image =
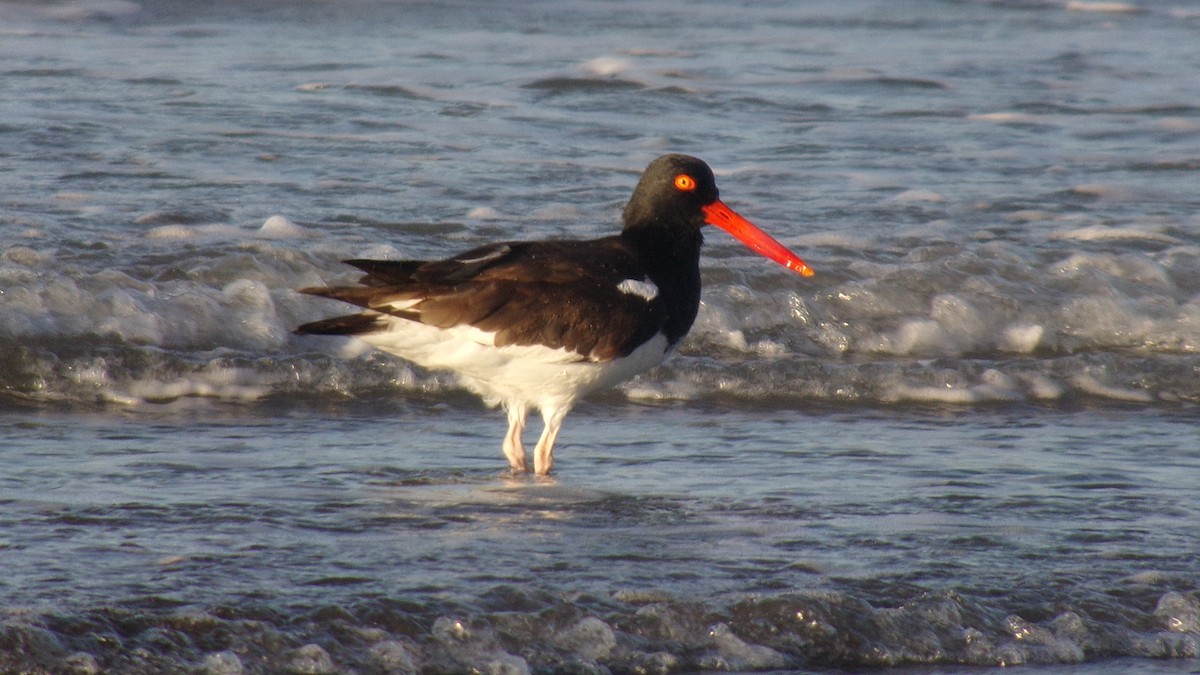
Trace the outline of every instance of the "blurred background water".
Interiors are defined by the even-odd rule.
[[[207,2],[0,2],[0,425],[5,443],[0,483],[0,668],[20,672],[607,672],[805,670],[1078,664],[1089,672],[1187,672],[1200,667],[1197,404],[1200,400],[1200,78],[1200,10],[1181,2],[500,3],[351,1]],[[705,300],[691,337],[668,365],[579,406],[565,425],[553,483],[510,479],[501,473],[502,418],[438,375],[340,340],[292,337],[291,328],[339,309],[293,289],[354,278],[339,259],[435,257],[501,238],[598,236],[612,232],[639,172],[657,154],[698,154],[715,167],[725,200],[806,258],[818,276],[801,280],[760,260],[714,229],[705,248]]]

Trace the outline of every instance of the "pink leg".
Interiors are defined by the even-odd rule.
[[[544,429],[534,451],[534,460],[535,474],[539,476],[545,476],[549,474],[553,464],[553,449],[560,427],[569,407],[565,407],[557,410],[543,410],[542,414],[545,424]]]
[[[509,427],[503,442],[502,449],[509,462],[511,468],[514,473],[523,473],[527,471],[526,467],[525,450],[523,446],[521,437],[525,426],[526,410],[524,406],[518,405],[507,406],[507,412]]]

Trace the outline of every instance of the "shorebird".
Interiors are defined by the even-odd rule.
[[[501,447],[513,472],[527,472],[526,452],[521,439],[529,407],[540,409],[545,425],[533,453],[533,473],[544,476],[552,469],[554,445],[564,417],[581,396],[626,380],[662,362],[679,345],[697,317],[701,291],[699,260],[705,223],[722,228],[757,253],[807,277],[814,273],[804,261],[720,200],[712,168],[696,157],[671,153],[654,160],[643,173],[624,212],[621,233],[592,240],[509,241],[485,245],[439,261],[345,260],[365,273],[356,286],[300,289],[304,293],[338,300],[363,308],[357,313],[304,324],[295,333],[351,336],[426,368],[454,371],[464,386],[507,412],[509,426]]]

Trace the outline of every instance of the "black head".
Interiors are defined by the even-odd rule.
[[[695,157],[679,154],[667,154],[656,159],[645,169],[623,214],[626,230],[646,227],[669,228],[673,226],[688,225],[698,228],[704,224],[705,218],[701,208],[718,200],[718,191],[712,170],[706,163]]]

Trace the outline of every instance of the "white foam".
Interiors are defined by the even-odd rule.
[[[232,225],[220,223],[197,225],[169,224],[152,228],[144,234],[150,239],[171,240],[221,239],[244,239],[251,235],[263,239],[276,239],[281,240],[306,238],[313,235],[310,231],[282,216],[275,215],[268,218],[257,230],[251,231]]]
[[[1178,239],[1163,233],[1161,227],[1117,227],[1101,225],[1094,225],[1058,232],[1051,234],[1051,239],[1064,240],[1087,241],[1136,240],[1177,244],[1182,242]]]
[[[201,371],[178,377],[160,379],[154,375],[126,383],[116,382],[102,388],[111,401],[131,405],[147,401],[173,400],[188,397],[212,398],[247,402],[257,400],[265,396],[271,391],[271,387],[252,371],[239,368],[211,366]]]
[[[897,355],[934,356],[950,356],[990,346],[994,338],[991,328],[992,318],[968,296],[952,294],[941,294],[930,299],[929,309],[922,313],[916,306],[902,307],[888,294],[859,294],[847,298],[847,305],[860,316],[848,316],[846,328],[832,327],[823,337],[837,340],[841,334],[853,336],[859,349]],[[896,327],[890,329],[885,325],[875,332],[867,332],[863,328],[877,322],[870,318],[875,315],[889,317],[888,323]],[[910,316],[918,311],[925,316]]]
[[[3,257],[6,261],[11,262],[24,267],[37,267],[43,265],[46,260],[46,256],[42,253],[34,249],[24,246],[12,246],[5,251]]]
[[[1155,399],[1151,394],[1143,390],[1115,385],[1102,382],[1095,377],[1091,375],[1081,373],[1074,376],[1071,380],[1071,384],[1080,391],[1087,394],[1099,397],[1120,401],[1143,403],[1150,403]]]
[[[1113,293],[1095,292],[1096,274],[1118,279],[1132,280],[1145,287],[1167,290],[1175,287],[1170,271],[1150,257],[1135,254],[1121,255],[1076,253],[1054,265],[1057,275],[1067,279],[1080,279],[1091,285],[1090,289],[1091,293],[1081,293],[1076,297],[1076,301],[1084,301],[1111,297]]]
[[[1003,124],[1036,124],[1045,123],[1046,117],[1025,113],[1009,111],[997,111],[999,112],[970,114],[967,119],[975,121],[979,121]]]
[[[239,655],[230,650],[208,654],[202,661],[200,665],[203,672],[210,675],[239,675],[247,671]]]
[[[900,401],[955,404],[967,404],[983,402],[1014,401],[1024,400],[1027,396],[1022,389],[1020,379],[1009,375],[998,369],[988,369],[979,374],[977,382],[970,382],[965,375],[956,372],[942,373],[937,376],[943,381],[935,384],[911,383],[900,377],[885,382],[881,396],[883,400],[896,402]]]
[[[979,402],[984,400],[977,391],[970,388],[956,387],[949,385],[940,386],[924,385],[914,385],[903,383],[896,383],[882,393],[883,401],[898,402],[902,401],[955,404],[961,405]]]
[[[273,215],[267,219],[259,229],[257,236],[274,239],[297,239],[309,236],[309,232],[304,228],[300,226],[283,216],[279,215]]]
[[[152,239],[185,240],[204,238],[241,238],[247,235],[246,230],[227,224],[215,224],[191,226],[185,225],[173,224],[153,228],[147,232],[145,236]]]
[[[263,282],[249,279],[239,279],[226,285],[222,290],[223,307],[220,311],[221,315],[215,322],[224,327],[230,338],[243,347],[267,350],[279,347],[287,341],[289,332],[280,322],[270,290]]]
[[[361,339],[354,338],[346,340],[337,340],[338,347],[334,351],[340,359],[354,359],[376,350],[374,346],[367,342]]]
[[[1070,188],[1070,192],[1079,195],[1098,199],[1109,200],[1127,201],[1136,197],[1136,193],[1127,186],[1114,184],[1096,183],[1085,183]]]
[[[1133,346],[1137,336],[1145,334],[1149,327],[1148,322],[1135,308],[1111,297],[1089,297],[1078,297],[1060,308],[1058,318],[1060,329],[1065,335],[1081,341],[1084,345],[1091,346],[1105,345],[1123,347]]]
[[[1003,351],[1019,353],[1030,353],[1034,351],[1041,341],[1045,331],[1041,325],[1033,324],[1014,324],[1004,328],[1002,332],[997,346]]]
[[[1005,215],[1005,219],[1014,222],[1020,223],[1042,221],[1051,221],[1056,217],[1051,211],[1036,209],[1021,209],[1009,213]],[[982,208],[987,208],[991,205],[985,204],[978,205]]]
[[[697,400],[719,393],[741,398],[788,396],[854,400],[896,400],[969,404],[983,401],[1054,400],[1073,394],[1123,401],[1194,400],[1193,374],[1172,361],[1200,352],[1200,307],[1191,273],[1200,261],[1200,248],[1176,241],[1198,220],[1161,218],[1120,226],[1100,226],[1078,217],[1054,236],[1058,258],[1011,243],[966,244],[938,241],[889,256],[828,253],[840,266],[816,285],[805,282],[780,287],[770,271],[706,268],[705,299],[683,353],[703,354],[649,373],[624,387],[625,396],[637,400]],[[449,390],[454,380],[407,369],[402,362],[374,353],[364,341],[292,338],[289,331],[300,323],[354,310],[293,292],[296,287],[353,282],[357,272],[336,262],[341,258],[409,259],[415,252],[352,237],[346,242],[283,243],[252,228],[223,225],[167,225],[156,230],[163,237],[221,237],[203,256],[190,247],[150,242],[154,254],[177,256],[149,272],[132,265],[80,275],[77,268],[64,269],[54,250],[12,245],[0,255],[0,333],[26,341],[64,343],[81,336],[102,346],[99,361],[62,349],[28,366],[28,380],[45,399],[107,400],[130,406],[149,400],[191,405],[193,397],[251,401],[285,392],[351,392],[380,387]],[[221,361],[231,372],[197,372],[196,355],[224,348],[260,364],[237,372],[240,360]],[[826,231],[798,239],[848,249],[867,239]],[[262,224],[287,242],[308,231],[281,217]],[[1080,246],[1072,242],[1156,242],[1152,252],[1124,247]],[[1096,353],[1113,366],[1111,373],[1096,371]]]
[[[97,295],[96,299],[104,309],[95,318],[96,330],[102,334],[115,334],[130,342],[145,344],[159,344],[163,342],[164,334],[155,311],[147,307],[146,301],[151,298],[141,293],[136,294],[120,288],[109,288]]]
[[[146,236],[153,239],[190,239],[196,236],[194,228],[182,225],[167,225],[153,228],[146,233]]]
[[[786,357],[789,353],[787,346],[783,343],[771,340],[761,340],[754,343],[752,347],[755,354],[762,357],[773,358]]]
[[[298,673],[332,673],[336,672],[332,657],[323,647],[314,643],[309,643],[291,651],[287,670]]]
[[[493,220],[506,219],[507,217],[499,211],[490,207],[476,207],[469,210],[466,216],[468,219],[481,220]]]
[[[1106,13],[1135,13],[1144,11],[1136,5],[1124,2],[1102,1],[1069,0],[1066,4],[1066,9],[1070,11],[1076,11]]]
[[[789,316],[800,322],[804,321],[803,301],[795,296],[786,296],[790,310],[786,313],[780,312],[780,304],[769,298],[758,297],[746,290],[729,289],[730,302],[737,310],[726,309],[726,303],[703,302],[695,324],[688,339],[745,354],[766,358],[776,358],[788,355],[792,351],[787,341],[768,338],[754,340],[747,336],[747,330],[753,331],[777,326],[782,317]],[[794,306],[793,301],[801,306]]]
[[[1190,594],[1185,595],[1176,591],[1170,591],[1161,596],[1154,611],[1154,615],[1160,618],[1171,632],[1185,634],[1200,635],[1200,602]]]
[[[617,641],[613,629],[606,622],[594,617],[585,617],[570,628],[558,634],[556,642],[573,654],[582,659],[591,660],[602,660],[607,659],[613,650],[617,648]]]
[[[977,308],[976,302],[965,294],[942,293],[934,297],[931,302],[930,317],[935,320],[950,337],[950,342],[946,345],[949,349],[966,350],[987,340],[987,331],[988,321],[984,312]],[[963,290],[970,290],[965,285]],[[991,290],[986,288],[980,290]]]
[[[664,381],[654,381],[644,377],[640,377],[622,386],[622,390],[629,399],[645,401],[685,401],[698,399],[706,390],[700,384],[682,379],[675,379]]]
[[[1122,579],[1122,582],[1129,583],[1162,586],[1166,586],[1174,579],[1173,575],[1164,572],[1160,570],[1146,570],[1134,573],[1129,576]]]
[[[719,660],[714,660],[711,665],[719,667],[714,669],[734,671],[757,671],[782,670],[790,664],[789,659],[784,654],[769,647],[749,643],[741,639],[725,623],[719,623],[709,628],[709,637],[717,648]]]
[[[948,335],[936,321],[928,319],[915,319],[904,322],[889,336],[885,336],[884,351],[901,355],[938,353],[942,347],[948,344]]]
[[[586,62],[582,65],[582,69],[592,74],[603,77],[612,77],[628,71],[633,67],[633,62],[629,59],[607,56],[595,58]]]
[[[818,325],[816,341],[833,355],[840,355],[849,352],[854,343],[847,327],[822,320]]]
[[[1065,393],[1067,388],[1046,375],[1039,373],[1022,373],[1017,376],[1030,398],[1040,400],[1059,400]]]

